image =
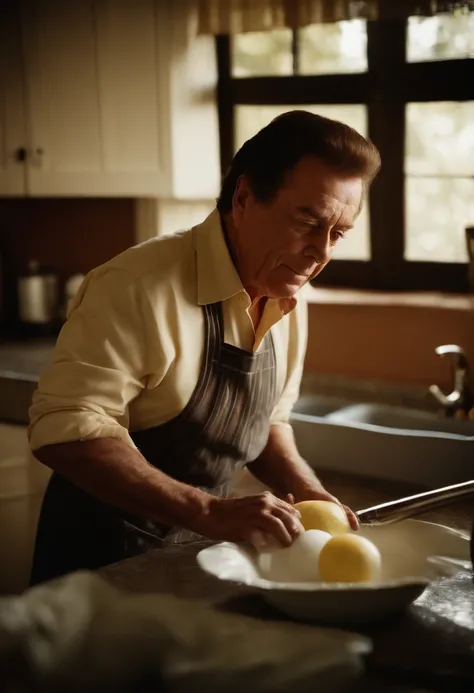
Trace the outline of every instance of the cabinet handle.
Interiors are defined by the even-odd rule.
[[[43,148],[39,147],[33,150],[29,150],[24,147],[19,147],[15,152],[15,159],[17,162],[24,163],[28,161],[33,164],[39,166],[42,164],[42,159],[45,152]]]
[[[43,161],[44,149],[40,147],[37,147],[31,152],[30,157],[30,163],[34,166],[40,167],[43,165]]]
[[[19,147],[15,152],[15,160],[20,163],[24,163],[27,159],[27,157],[28,153],[26,148],[24,147]]]

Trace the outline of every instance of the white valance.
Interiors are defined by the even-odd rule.
[[[400,18],[416,15],[426,16],[447,11],[474,11],[474,1],[457,2],[446,0],[198,0],[199,18],[199,34],[234,34],[255,31],[263,31],[281,27],[297,28],[313,24],[363,18],[371,20]]]

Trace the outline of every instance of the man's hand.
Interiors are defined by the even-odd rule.
[[[256,495],[239,498],[215,498],[210,502],[208,512],[196,518],[192,529],[205,536],[212,539],[238,542],[245,541],[255,544],[255,536],[269,535],[285,546],[290,545],[296,537],[304,531],[299,518],[299,512],[290,504],[266,491]]]
[[[324,500],[334,502],[343,507],[347,515],[351,528],[357,530],[359,525],[356,515],[346,506],[342,505],[338,499],[326,491],[313,470],[299,454],[291,427],[287,425],[273,425],[270,430],[269,438],[265,449],[257,460],[248,466],[250,472],[265,485],[271,488],[282,498],[288,499],[287,494],[291,494],[296,502],[307,500]]]

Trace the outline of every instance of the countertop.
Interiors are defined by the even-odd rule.
[[[409,612],[394,621],[362,630],[374,640],[374,650],[367,663],[367,673],[361,685],[363,693],[431,693],[437,691],[474,691],[474,584],[471,573],[466,571],[453,578],[444,578],[432,584]],[[207,543],[201,543],[156,550],[102,569],[101,574],[110,583],[129,591],[170,593],[185,598],[204,600],[215,608],[241,613],[259,619],[286,620],[283,616],[268,606],[247,587],[223,583],[203,573],[196,564],[196,554]],[[328,488],[344,502],[357,509],[410,494],[419,490],[413,486],[327,472],[320,475]],[[424,515],[422,519],[441,523],[462,530],[469,530],[474,516],[474,504],[464,501]]]
[[[55,343],[55,339],[49,338],[39,338],[30,340],[18,341],[9,341],[0,343],[0,373],[7,374],[11,377],[30,378],[37,381],[39,376],[46,367],[50,363]]]
[[[0,421],[5,421],[10,423],[24,425],[28,424],[28,411],[33,393],[37,386],[40,374],[45,370],[51,360],[55,341],[53,338],[39,338],[29,340],[0,342]]]

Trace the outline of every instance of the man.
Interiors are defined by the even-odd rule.
[[[37,458],[55,471],[46,494],[39,524],[32,578],[33,583],[81,568],[95,568],[154,547],[199,535],[218,540],[251,541],[257,534],[289,545],[302,529],[293,500],[333,499],[298,453],[288,420],[298,393],[306,344],[305,304],[295,294],[329,262],[334,246],[349,232],[360,210],[363,192],[380,167],[376,147],[346,125],[302,111],[292,111],[277,118],[242,147],[233,160],[214,211],[203,224],[183,233],[152,240],[129,250],[89,274],[78,293],[57,343],[53,364],[42,377],[31,408],[30,443]],[[235,476],[245,466],[275,492],[240,498],[227,496]],[[346,509],[352,527],[358,526],[354,513]]]

